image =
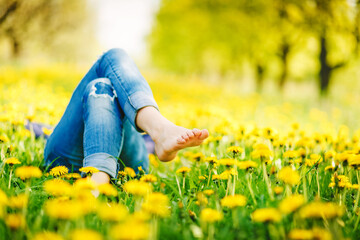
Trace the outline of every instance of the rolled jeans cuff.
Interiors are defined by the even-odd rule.
[[[111,178],[116,178],[117,174],[117,159],[113,156],[109,154],[105,153],[94,153],[84,158],[83,166],[86,167],[90,166],[96,168],[100,171],[104,172],[110,175]]]
[[[129,96],[124,106],[124,111],[132,124],[136,129],[136,130],[140,132],[144,132],[142,129],[138,128],[138,127],[135,122],[137,113],[141,108],[148,106],[152,106],[158,110],[159,112],[159,110],[158,106],[153,97],[145,92],[141,91],[138,91]]]

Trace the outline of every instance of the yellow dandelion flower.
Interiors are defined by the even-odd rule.
[[[92,174],[100,171],[96,168],[91,166],[86,166],[88,167],[83,167],[79,169],[79,171],[87,174]]]
[[[196,153],[191,156],[191,159],[197,162],[200,162],[204,160],[204,155],[200,152],[198,153]]]
[[[219,162],[218,161],[216,157],[212,156],[213,157],[208,157],[204,160],[210,164],[210,166],[214,166],[215,165]]]
[[[246,200],[247,201],[245,196],[238,194],[233,195],[227,196],[222,199],[221,200],[221,204],[223,207],[234,208],[247,205],[246,204]]]
[[[49,180],[44,183],[44,190],[48,193],[54,196],[69,196],[72,194],[73,188],[71,184],[63,180],[57,179],[51,179],[53,180]]]
[[[8,205],[10,208],[21,209],[27,206],[29,197],[25,194],[18,194],[20,195],[10,197],[8,203]]]
[[[73,198],[76,204],[77,203],[81,203],[81,210],[83,214],[86,214],[96,212],[97,200],[93,194],[89,191],[75,191],[73,195],[74,195]]]
[[[300,176],[297,171],[294,170],[290,167],[288,166],[281,169],[278,174],[278,178],[284,182],[285,183],[290,185],[294,185],[298,184],[300,180]]]
[[[208,196],[210,196],[214,194],[214,190],[210,189],[206,189],[208,190],[204,190],[203,193]]]
[[[115,196],[113,197],[117,196],[117,192],[118,193],[116,189],[113,185],[109,183],[104,183],[106,184],[101,184],[97,186],[98,191],[102,194],[106,195],[107,196]]]
[[[149,154],[149,160],[150,164],[156,168],[159,167],[159,163],[156,159],[155,155],[153,154]]]
[[[287,214],[289,214],[293,212],[303,205],[305,203],[305,199],[303,195],[298,195],[294,194],[286,198],[280,202],[279,209],[282,213]]]
[[[96,186],[95,182],[89,177],[85,177],[87,178],[82,178],[78,179],[75,181],[74,186],[76,189],[85,190],[92,190],[96,189]]]
[[[42,130],[44,134],[49,136],[50,135],[52,134],[53,131],[54,130],[49,128],[43,127]]]
[[[336,152],[332,150],[328,151],[325,153],[325,160],[329,160],[335,158],[336,156]]]
[[[128,175],[126,176],[131,176],[129,177],[134,178],[136,175],[135,171],[133,171],[135,170],[129,167],[125,167],[124,170],[124,172]]]
[[[314,161],[315,163],[313,164],[318,164],[322,162],[323,160],[321,156],[322,155],[316,154],[312,153],[314,154],[310,154],[310,159]]]
[[[72,240],[82,240],[84,239],[89,240],[102,240],[103,238],[103,236],[99,233],[93,230],[87,229],[75,229],[70,233],[71,239]]]
[[[283,192],[284,188],[280,186],[276,186],[275,188],[274,186],[274,190],[275,194],[279,195],[280,194]]]
[[[49,173],[51,173],[49,174],[55,177],[57,177],[67,174],[69,170],[67,167],[63,166],[57,166],[53,168],[52,168]]]
[[[328,165],[330,166],[326,166],[324,170],[327,171],[331,171],[335,170],[335,167],[337,166]]]
[[[79,201],[73,200],[63,201],[55,199],[50,200],[46,201],[44,208],[47,215],[53,218],[58,219],[70,220],[77,219],[83,215],[84,213],[82,204],[84,203]]]
[[[131,217],[136,221],[142,222],[146,222],[146,221],[150,220],[151,216],[149,213],[142,210],[138,211],[137,211],[133,213]]]
[[[142,176],[140,180],[141,181],[148,182],[152,183],[157,181],[157,177],[151,174],[147,174],[147,175]]]
[[[78,173],[67,173],[69,174],[65,174],[63,177],[67,179],[77,179],[81,178],[81,175]]]
[[[329,187],[335,187],[335,186],[340,188],[351,187],[351,184],[348,177],[344,175],[338,175],[335,173],[333,177],[331,179],[331,184],[330,182]]]
[[[224,159],[220,159],[219,162],[220,164],[225,166],[227,167],[231,167],[235,165],[236,164],[236,160],[234,159],[226,158]]]
[[[52,232],[44,231],[46,232],[37,233],[30,239],[33,240],[50,240],[48,239],[55,240],[65,240],[62,236],[56,233]]]
[[[109,203],[101,203],[97,208],[97,214],[99,217],[100,218],[105,221],[118,222],[126,219],[127,215],[128,215],[128,211],[125,206],[121,204]]]
[[[299,213],[302,218],[317,218],[321,219],[324,218],[329,219],[344,215],[343,214],[343,210],[342,207],[330,202],[326,203],[317,201],[308,204],[300,209]]]
[[[248,161],[241,161],[236,163],[236,165],[237,165],[239,169],[244,169],[246,170],[250,168],[255,168],[259,165],[255,162],[250,160]]]
[[[311,230],[299,229],[294,229],[290,231],[288,235],[288,238],[294,240],[309,240],[313,239],[313,232]]]
[[[119,171],[118,174],[118,178],[123,178],[127,176],[127,173],[124,171]]]
[[[0,143],[6,143],[10,141],[10,139],[5,135],[1,135],[0,138]]]
[[[354,155],[350,157],[349,161],[349,165],[353,167],[360,167],[360,155],[356,154],[358,155]]]
[[[5,164],[7,164],[11,166],[19,164],[21,164],[21,163],[17,158],[13,157],[12,157],[10,158],[9,158],[5,160]]]
[[[286,158],[293,159],[297,157],[298,157],[298,152],[295,150],[289,150],[285,152],[284,151],[283,157]]]
[[[8,198],[6,194],[3,190],[0,189],[0,209],[4,204],[5,206],[8,202]]]
[[[137,240],[146,239],[149,237],[150,231],[149,225],[140,221],[132,220],[128,220],[123,223],[113,226],[110,230],[110,235],[113,239],[118,240]]]
[[[342,152],[344,153],[340,153],[336,155],[336,159],[341,162],[346,163],[344,164],[348,163],[349,160],[352,156],[353,155],[347,152]]]
[[[197,178],[201,181],[206,180],[206,177],[204,176],[200,176]]]
[[[227,152],[230,152],[234,154],[242,154],[244,150],[244,149],[238,146],[232,146],[227,148]]]
[[[26,224],[24,216],[21,214],[8,214],[5,218],[5,223],[9,228],[14,230],[17,229],[25,227],[25,223]]]
[[[328,230],[320,228],[315,227],[315,228],[312,229],[313,237],[313,239],[320,240],[333,240],[332,235]]]
[[[202,192],[198,192],[200,193],[197,193],[197,201],[195,203],[196,205],[201,206],[206,206],[208,204],[208,200]]]
[[[38,167],[32,166],[22,166],[17,168],[16,168],[15,172],[15,176],[20,178],[23,180],[33,178],[39,178],[42,176],[42,172],[41,171]]]
[[[251,156],[256,159],[266,160],[271,159],[269,158],[273,156],[273,153],[269,148],[267,145],[263,144],[258,144],[254,146],[254,150],[252,151]]]
[[[254,211],[251,215],[252,220],[255,222],[276,222],[280,221],[282,217],[280,212],[275,208],[261,208],[263,209],[258,209]]]
[[[223,180],[227,180],[232,177],[230,176],[232,175],[230,171],[226,171],[222,172],[219,176],[219,179]]]
[[[216,174],[213,174],[212,176],[212,180],[220,180],[220,175]]]
[[[127,182],[123,185],[123,188],[125,191],[126,192],[136,196],[144,196],[151,192],[152,188],[148,183],[136,180],[132,180]]]
[[[184,167],[186,166],[179,168],[176,172],[176,173],[180,173],[184,175],[192,170],[188,167]]]
[[[214,209],[209,208],[205,208],[201,211],[200,216],[201,221],[209,223],[213,223],[219,221],[223,219],[223,213],[218,211]]]
[[[156,216],[161,217],[166,217],[170,215],[170,211],[169,200],[167,196],[161,193],[157,192],[149,194],[145,198],[145,200],[143,204],[142,203],[142,208],[144,211]]]

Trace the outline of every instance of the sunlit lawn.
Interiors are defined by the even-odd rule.
[[[149,174],[141,171],[136,175],[132,169],[125,169],[112,184],[97,186],[87,178],[79,179],[79,175],[69,174],[65,168],[52,169],[49,173],[43,166],[44,137],[35,138],[33,133],[23,127],[26,121],[42,122],[55,125],[66,107],[73,89],[82,76],[82,71],[62,66],[47,68],[37,68],[18,71],[14,69],[2,69],[0,89],[0,146],[1,150],[0,181],[0,236],[6,239],[215,239],[340,239],[345,237],[356,239],[359,234],[359,197],[360,133],[357,129],[359,116],[356,98],[332,98],[321,102],[315,96],[301,96],[296,90],[284,97],[279,94],[240,94],[238,85],[230,86],[230,82],[222,85],[205,84],[200,81],[160,74],[147,76],[162,113],[176,123],[188,127],[208,128],[211,136],[202,146],[181,152],[175,160],[169,163],[162,163],[150,154],[151,167]],[[90,191],[98,188],[101,194],[96,200]],[[97,169],[82,169],[89,175]],[[49,135],[52,129],[44,129]]]

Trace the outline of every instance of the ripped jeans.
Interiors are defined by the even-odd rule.
[[[136,112],[146,106],[152,106],[158,109],[151,90],[149,86],[130,57],[122,49],[111,49],[100,57],[77,86],[61,119],[47,141],[44,152],[45,164],[51,168],[60,165],[68,167],[70,171],[77,172],[81,167],[92,166],[108,174],[115,179],[119,170],[125,166],[132,167],[136,172],[141,165],[143,171],[148,171],[149,161],[145,143],[140,133],[141,131],[135,124]]]

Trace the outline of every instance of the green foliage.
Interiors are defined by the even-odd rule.
[[[330,81],[331,71],[343,66],[353,58],[354,51],[360,40],[359,33],[359,4],[351,5],[349,1],[343,0],[330,1],[314,0],[305,1],[295,0],[274,0],[268,1],[262,0],[244,1],[226,0],[228,1],[212,0],[193,1],[163,0],[152,31],[148,39],[153,63],[160,68],[181,73],[193,73],[223,76],[233,72],[237,77],[248,62],[253,67],[256,81],[260,86],[265,78],[278,79],[281,89],[288,78],[306,79],[310,77],[314,80],[320,70],[319,82]],[[328,79],[324,80],[321,71],[330,72]],[[326,43],[322,44],[321,38],[326,38]]]
[[[80,55],[89,52],[90,46],[94,44],[93,37],[93,31],[90,19],[91,10],[85,0],[74,1],[56,0],[37,0],[33,1],[17,0],[0,0],[0,4],[2,8],[0,11],[0,48],[2,52],[1,57],[3,58],[8,56],[17,57],[28,55],[50,53],[52,58],[71,59],[75,59]],[[11,52],[7,52],[10,48]]]

